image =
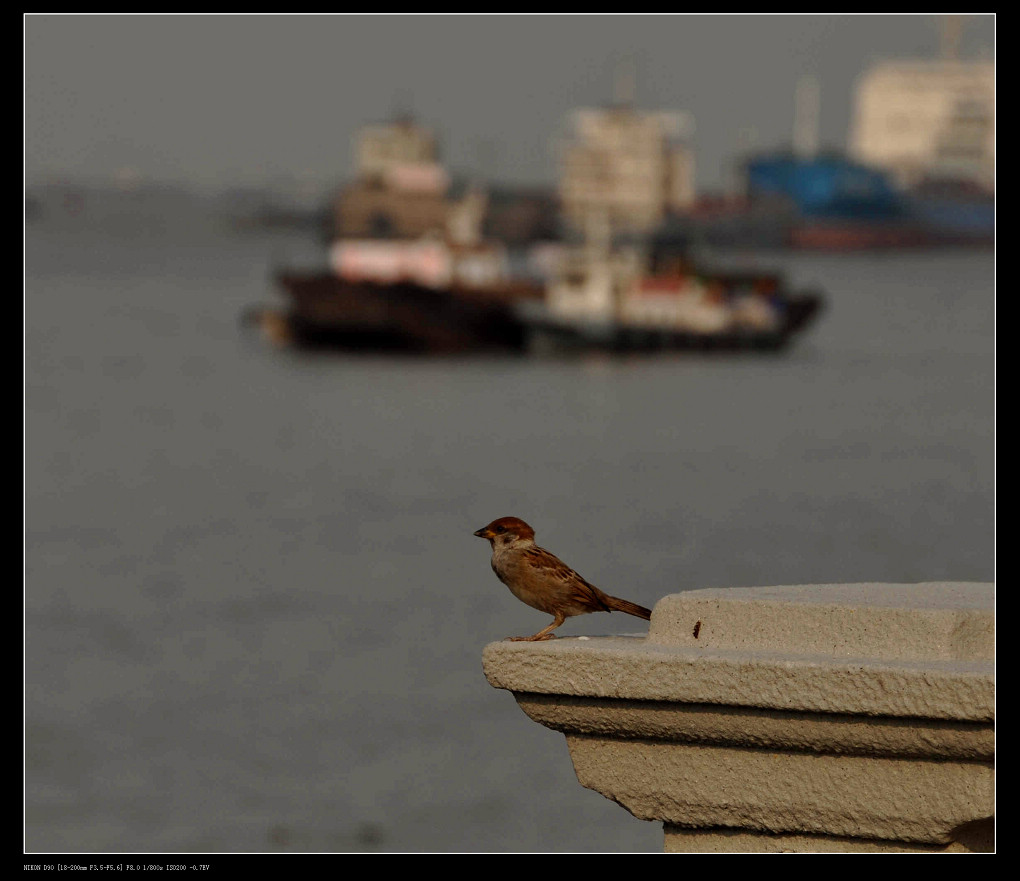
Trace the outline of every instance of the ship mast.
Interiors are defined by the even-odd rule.
[[[959,45],[962,32],[963,16],[958,14],[947,14],[943,16],[941,31],[941,56],[944,61],[957,61],[959,56]]]
[[[795,96],[795,116],[793,136],[794,153],[800,158],[808,160],[812,159],[817,155],[819,144],[820,88],[818,78],[813,75],[805,75],[798,79]]]

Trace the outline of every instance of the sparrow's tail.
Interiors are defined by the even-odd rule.
[[[649,621],[651,617],[651,611],[643,606],[618,598],[604,594],[603,596],[610,611],[620,611]]]

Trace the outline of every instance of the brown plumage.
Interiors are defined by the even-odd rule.
[[[607,594],[588,582],[551,553],[535,544],[535,532],[528,524],[516,517],[502,517],[473,533],[490,541],[492,549],[491,565],[497,576],[516,597],[530,606],[554,616],[554,622],[533,636],[508,638],[517,641],[534,641],[554,638],[552,631],[570,617],[596,611],[619,611],[649,620],[652,614],[647,608]]]

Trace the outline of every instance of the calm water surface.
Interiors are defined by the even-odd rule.
[[[51,852],[484,851],[660,851],[663,831],[577,784],[562,736],[534,724],[481,674],[481,650],[488,641],[538,630],[548,619],[516,601],[490,572],[487,546],[470,533],[495,517],[513,514],[534,524],[540,541],[605,589],[648,606],[667,593],[704,587],[859,581],[993,580],[994,258],[988,253],[774,257],[795,284],[823,286],[831,306],[818,324],[782,357],[536,360],[498,359],[414,360],[280,352],[241,332],[236,318],[243,307],[276,298],[266,275],[273,261],[312,259],[316,244],[301,233],[235,233],[189,200],[88,203],[79,215],[46,215],[29,226],[26,244],[26,850]],[[566,623],[563,635],[642,631],[637,619],[590,615]]]

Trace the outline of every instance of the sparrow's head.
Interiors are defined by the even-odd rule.
[[[493,547],[508,547],[516,543],[534,543],[535,531],[521,519],[514,517],[503,517],[474,532],[475,536],[488,539]]]

